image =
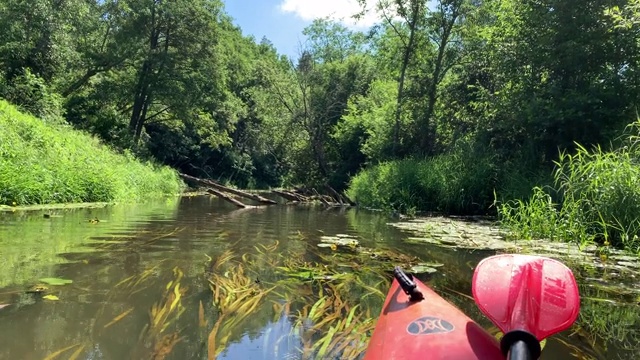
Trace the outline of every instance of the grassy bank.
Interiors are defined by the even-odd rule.
[[[500,223],[516,239],[548,239],[581,244],[598,244],[640,252],[640,121],[630,126],[616,149],[606,152],[599,147],[587,149],[578,145],[573,153],[561,153],[555,163],[555,171],[542,174],[524,163],[503,164],[495,156],[475,151],[460,151],[423,160],[407,159],[383,163],[365,170],[352,179],[348,194],[363,206],[410,213],[417,211],[437,211],[452,214],[484,213],[497,210]]]
[[[417,211],[435,211],[447,213],[468,214],[485,212],[492,202],[494,189],[498,178],[498,169],[491,155],[483,153],[470,156],[461,151],[425,159],[407,159],[387,162],[368,168],[352,178],[348,191],[349,196],[363,206],[409,213]]]
[[[628,126],[628,131],[619,147],[610,151],[603,151],[599,146],[590,150],[579,146],[574,154],[560,153],[554,174],[554,187],[534,188],[534,194],[526,201],[512,201],[501,204],[498,208],[501,223],[516,237],[528,239],[545,238],[582,244],[597,243],[602,245],[623,248],[636,253],[640,251],[640,121]]]
[[[174,170],[149,163],[142,163],[129,154],[119,154],[102,144],[95,138],[62,125],[48,124],[30,115],[23,114],[4,100],[0,100],[0,204],[9,205],[20,205],[77,202],[90,202],[135,201],[180,192],[182,184]]]

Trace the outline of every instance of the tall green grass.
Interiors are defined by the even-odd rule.
[[[611,151],[603,151],[599,146],[589,150],[578,144],[575,154],[561,153],[557,162],[554,174],[555,186],[547,191],[537,187],[528,201],[510,201],[499,205],[500,222],[520,238],[547,238],[569,242],[588,243],[596,242],[627,249],[636,252],[640,250],[640,162],[640,120],[628,127],[628,132],[619,147]],[[553,203],[551,193],[555,195],[557,203]]]
[[[498,172],[493,157],[487,153],[467,152],[459,150],[449,154],[436,156],[428,159],[408,159],[385,162],[364,170],[352,178],[347,192],[349,196],[363,206],[409,213],[417,211],[433,211],[462,214],[485,213],[492,202],[494,188],[496,184]]]
[[[0,204],[15,205],[80,202],[89,202],[136,201],[168,194],[175,194],[181,191],[182,183],[174,170],[138,161],[130,153],[119,154],[102,144],[95,138],[65,126],[48,124],[37,118],[22,113],[4,100],[0,100]]]

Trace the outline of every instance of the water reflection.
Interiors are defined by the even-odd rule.
[[[42,212],[0,215],[0,257],[3,261],[0,276],[0,304],[13,304],[0,311],[0,359],[42,359],[46,357],[64,359],[125,359],[130,358],[207,359],[208,339],[219,315],[214,305],[208,265],[229,251],[241,258],[244,253],[254,256],[250,275],[267,286],[286,278],[255,250],[278,241],[278,252],[311,262],[322,260],[315,245],[323,235],[349,234],[357,237],[364,248],[393,249],[447,265],[429,281],[434,288],[487,328],[492,327],[468,297],[473,266],[490,253],[459,251],[402,242],[406,235],[386,225],[390,219],[364,211],[291,206],[278,206],[241,210],[212,197],[184,197],[179,199],[129,206],[117,206],[97,209],[48,211],[54,215],[45,219]],[[301,313],[310,311],[319,291],[317,287],[298,284],[276,294],[275,289],[239,328],[222,332],[229,335],[228,343],[220,353],[220,359],[297,359],[306,339],[295,331],[313,326]],[[570,331],[548,340],[542,359],[592,358],[597,359],[632,358],[637,351],[638,311],[635,305],[618,306],[599,301],[584,301],[581,322]],[[178,290],[179,299],[171,313],[169,324],[161,333],[153,333],[153,309],[175,302],[176,270],[181,273]],[[74,280],[71,285],[49,286],[47,293],[59,297],[58,301],[43,300],[41,294],[26,292],[46,276]],[[582,286],[583,297],[602,298],[610,296]],[[371,295],[368,310],[374,318],[380,307]],[[369,286],[387,287],[379,278],[365,278]],[[349,304],[357,303],[363,294],[355,293],[345,299]],[[315,333],[311,340],[319,341],[323,334]]]

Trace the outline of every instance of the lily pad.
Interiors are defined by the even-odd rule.
[[[317,244],[318,247],[325,248],[329,248],[335,245],[336,244],[330,243],[321,243]]]
[[[443,267],[444,265],[445,264],[434,262],[422,262],[418,264],[434,268]]]
[[[49,285],[56,286],[70,284],[74,281],[68,279],[56,278],[43,278],[38,280],[41,282]]]
[[[430,274],[434,273],[438,271],[436,268],[432,267],[427,264],[421,263],[422,264],[417,264],[413,266],[410,270],[412,273],[419,274]]]
[[[340,238],[346,238],[357,239],[357,236],[346,234],[336,234],[335,237]]]
[[[359,246],[359,241],[354,237],[347,235],[341,234],[336,235],[338,236],[322,236],[320,240],[321,242],[317,245],[320,247],[330,247],[333,245],[340,247],[348,247],[353,249]]]

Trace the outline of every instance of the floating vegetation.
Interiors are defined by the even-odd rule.
[[[69,360],[73,360],[78,359],[80,355],[84,349],[85,346],[80,343],[79,343],[72,345],[59,350],[49,355],[44,359],[47,360],[53,360],[57,358],[64,353],[68,352],[72,349],[77,348],[67,359]]]
[[[389,264],[397,265],[408,268],[412,268],[419,265],[421,261],[418,257],[407,255],[390,248],[377,248],[377,249],[362,247],[355,236],[341,234],[333,236],[321,236],[320,242],[317,246],[324,249],[330,249],[331,253],[322,252],[316,255],[322,259],[324,263],[335,264],[339,267],[344,268],[359,269],[365,266],[375,267],[382,269],[389,270]],[[309,269],[306,269],[304,265],[295,264],[292,266],[284,266],[297,271],[293,275],[297,274],[304,277],[309,274]],[[426,270],[424,267],[417,267],[415,273],[426,273],[435,271]]]
[[[95,202],[89,203],[85,202],[83,203],[69,203],[51,204],[29,205],[18,205],[16,204],[11,206],[5,205],[0,205],[0,212],[31,211],[54,210],[66,209],[97,208],[101,208],[105,207],[110,204],[106,202]]]
[[[59,286],[73,283],[73,281],[68,279],[56,278],[43,278],[38,280],[41,282],[50,285],[55,286]]]
[[[214,323],[207,339],[208,359],[216,359],[234,342],[238,342],[245,332],[249,320],[253,329],[257,325],[263,326],[263,344],[269,349],[268,357],[295,359],[357,359],[366,348],[370,334],[373,330],[378,311],[385,297],[384,289],[389,285],[388,264],[382,266],[368,254],[361,251],[345,253],[333,251],[327,254],[321,252],[316,255],[323,261],[319,262],[304,261],[304,257],[280,251],[277,242],[271,246],[256,245],[257,253],[238,256],[229,251],[224,252],[211,262],[209,281],[212,294]],[[203,317],[207,310],[200,308],[198,321],[201,327],[209,322]],[[352,241],[351,237],[338,237]]]
[[[37,284],[35,285],[30,287],[24,292],[31,294],[42,294],[49,290],[50,289],[46,286],[42,284]]]
[[[356,249],[360,245],[357,237],[345,234],[338,234],[334,236],[322,236],[320,239],[320,243],[316,246],[321,247],[328,247],[333,250],[342,249],[347,249],[352,250]]]
[[[503,234],[496,227],[492,227],[490,222],[485,220],[467,221],[455,218],[433,217],[427,217],[400,222],[388,223],[392,226],[411,233],[413,236],[405,240],[410,243],[426,243],[444,247],[465,249],[488,250],[514,250],[518,248],[514,243],[505,241]]]
[[[153,304],[148,311],[149,321],[143,328],[138,338],[137,345],[132,349],[131,358],[142,359],[161,360],[170,355],[175,347],[182,340],[181,333],[181,327],[177,322],[186,309],[183,303],[187,288],[181,284],[185,274],[177,267],[173,267],[172,272],[173,278],[163,288],[160,299]],[[114,286],[109,292],[107,303],[114,300],[115,296],[124,294],[128,296],[141,291],[153,290],[150,280],[156,278],[160,271],[160,263],[135,275],[125,278]],[[136,307],[129,307],[109,320],[99,321],[95,324],[92,333],[99,333],[106,330],[111,331],[118,328],[118,325],[135,312]],[[51,353],[47,358],[51,360],[58,358],[67,353],[72,349],[76,349],[70,356],[64,358],[77,359],[87,350],[90,358],[93,350],[90,340],[86,342],[72,345]],[[59,300],[55,295],[47,295],[42,298],[52,300]],[[96,315],[97,319],[105,316],[104,307]]]
[[[325,287],[321,287],[318,294],[320,298],[314,303],[305,305],[295,316],[293,334],[299,336],[301,342],[300,357],[304,359],[316,358],[320,359],[327,358],[355,359],[365,351],[367,346],[369,337],[375,326],[375,320],[368,309],[363,312],[358,303],[354,305],[342,299],[343,290],[338,287],[344,284],[333,285],[329,284]]]
[[[429,274],[436,273],[438,270],[435,268],[442,266],[443,266],[443,264],[431,263],[420,263],[411,267],[410,272],[416,274]]]

